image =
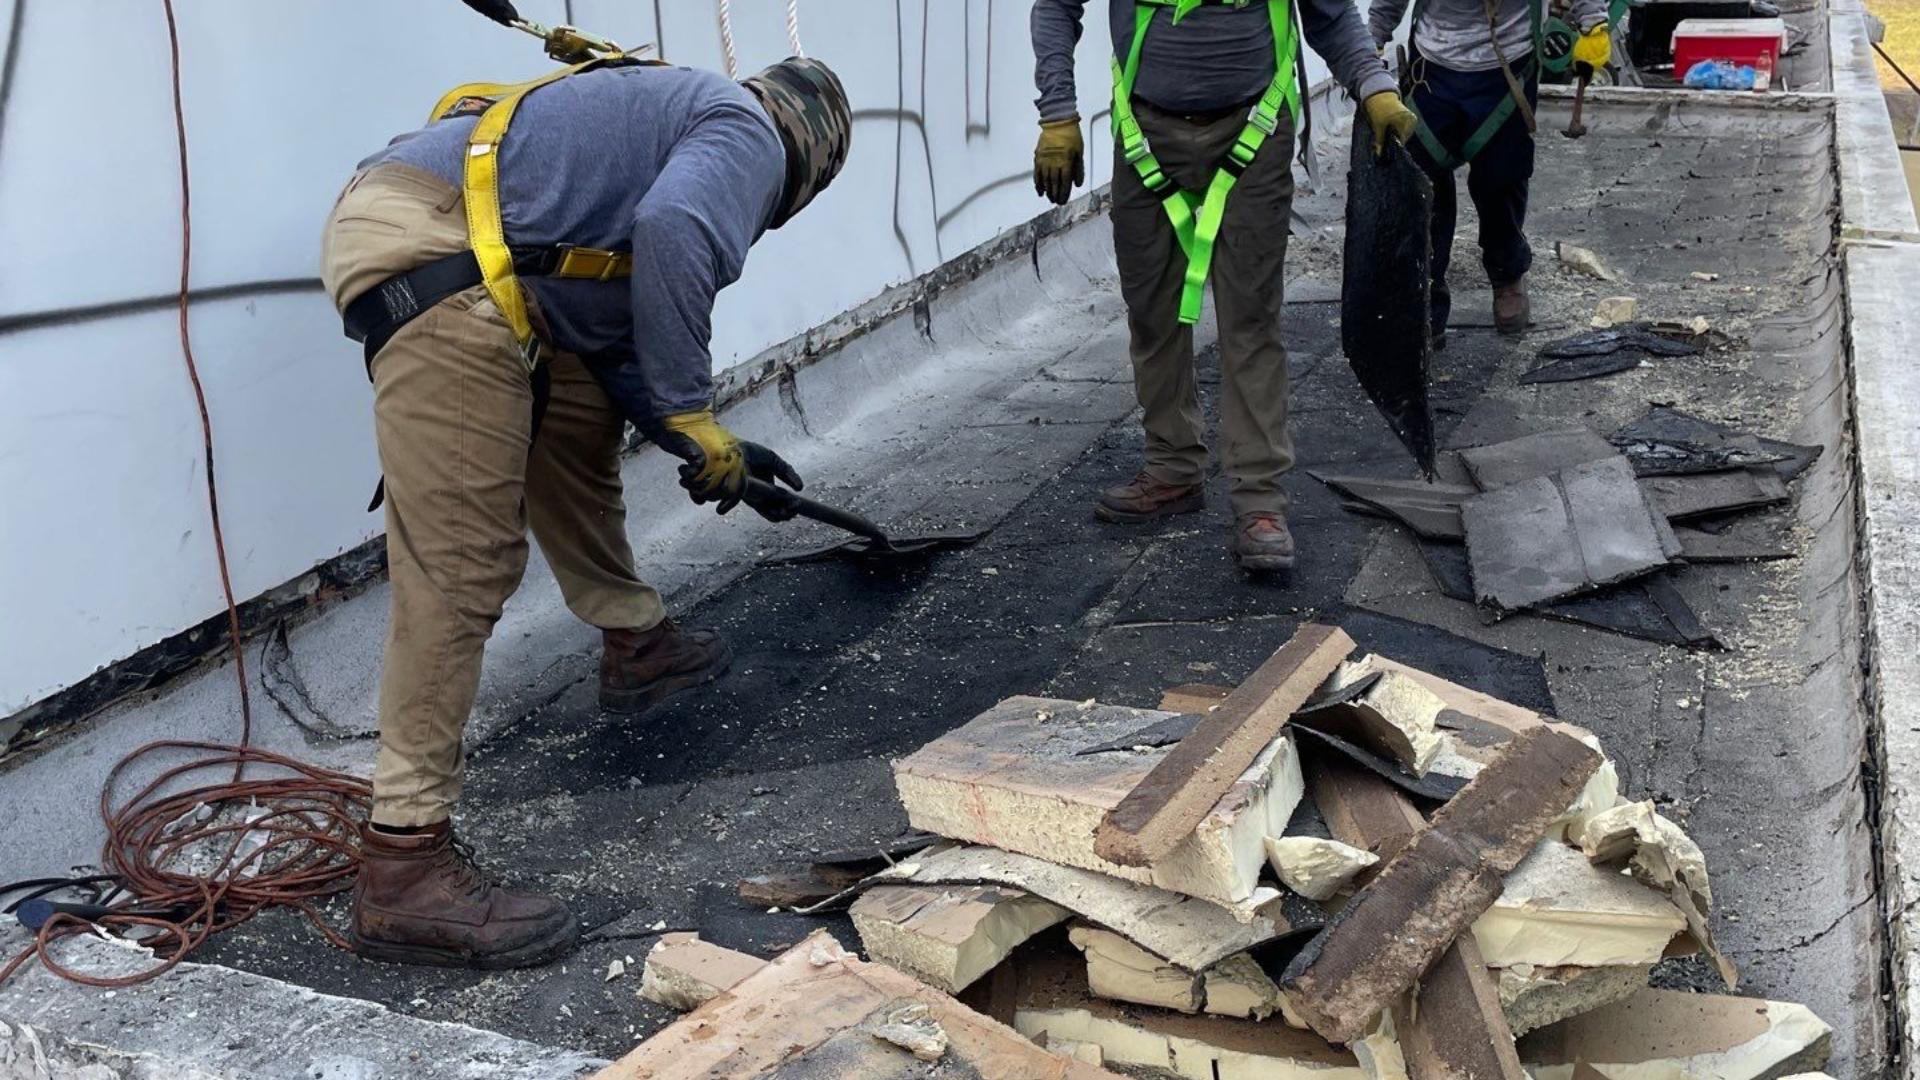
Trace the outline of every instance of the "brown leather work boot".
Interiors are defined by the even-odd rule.
[[[640,714],[675,693],[715,680],[727,670],[731,660],[731,649],[715,631],[702,629],[682,632],[670,619],[666,619],[650,630],[603,630],[603,655],[601,664],[599,702],[604,711],[626,715]]]
[[[1278,571],[1293,568],[1295,552],[1293,539],[1283,515],[1269,512],[1255,512],[1241,515],[1236,520],[1230,547],[1238,566],[1245,571]]]
[[[366,824],[361,829],[361,867],[352,898],[351,937],[357,954],[370,960],[493,970],[541,965],[570,951],[578,935],[578,923],[556,897],[507,889],[490,882],[475,865],[469,850],[455,841],[448,821],[416,834],[390,834]]]
[[[1095,518],[1110,523],[1138,523],[1204,509],[1204,490],[1202,484],[1172,485],[1159,481],[1143,469],[1128,482],[1102,491],[1094,510]]]
[[[1525,275],[1513,282],[1493,287],[1493,317],[1497,332],[1504,335],[1516,335],[1524,332],[1530,325],[1530,302],[1527,291]]]

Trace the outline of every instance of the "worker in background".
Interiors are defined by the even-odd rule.
[[[1295,460],[1288,425],[1288,362],[1282,338],[1283,266],[1290,223],[1295,125],[1304,88],[1297,81],[1298,40],[1287,0],[1107,0],[1115,65],[1112,225],[1121,289],[1128,313],[1130,352],[1146,438],[1144,464],[1131,480],[1102,492],[1093,511],[1104,522],[1141,522],[1202,509],[1207,452],[1193,366],[1192,325],[1199,318],[1202,288],[1210,279],[1217,313],[1221,377],[1221,463],[1229,478],[1233,524],[1229,547],[1240,568],[1253,571],[1287,570],[1295,558],[1282,479]],[[1035,189],[1062,205],[1085,176],[1073,61],[1087,0],[1034,0],[1031,16],[1041,128],[1035,158]],[[1305,39],[1362,106],[1378,146],[1387,137],[1410,138],[1414,121],[1350,0],[1301,0]]]
[[[366,341],[385,498],[392,604],[379,697],[380,742],[350,927],[360,954],[387,961],[496,968],[541,964],[571,948],[578,926],[559,898],[501,888],[476,868],[449,824],[463,777],[462,733],[479,684],[483,647],[526,566],[529,525],[573,613],[603,632],[599,701],[606,711],[631,715],[724,673],[731,653],[714,632],[678,628],[633,565],[618,460],[625,420],[684,462],[679,475],[694,501],[732,508],[750,476],[799,488],[801,478],[771,450],[736,438],[714,418],[709,342],[716,292],[738,278],[751,244],[795,215],[834,178],[848,154],[851,114],[840,80],[822,63],[796,57],[738,83],[714,73],[626,61],[577,72],[524,94],[502,119],[496,86],[449,95],[440,118],[364,161],[332,210],[323,239],[323,278],[353,337]],[[641,513],[651,518],[664,492],[648,492]]]
[[[1525,278],[1533,258],[1524,230],[1535,151],[1531,117],[1537,101],[1544,0],[1414,0],[1410,51],[1411,105],[1422,121],[1409,147],[1433,184],[1431,328],[1436,349],[1444,347],[1451,302],[1446,276],[1455,236],[1457,193],[1453,172],[1464,164],[1468,170],[1468,190],[1478,213],[1482,263],[1492,288],[1493,323],[1500,334],[1519,334],[1530,324],[1530,305]],[[1573,0],[1572,16],[1581,33],[1573,45],[1572,60],[1597,72],[1612,58],[1606,0]],[[1406,11],[1409,0],[1372,0],[1367,24],[1376,43],[1384,51]]]

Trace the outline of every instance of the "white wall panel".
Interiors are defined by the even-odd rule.
[[[221,604],[201,482],[200,438],[169,308],[20,327],[19,317],[169,295],[177,280],[179,193],[161,0],[0,0],[0,29],[18,4],[22,39],[0,135],[0,374],[0,717],[219,612]],[[1035,123],[1027,0],[799,0],[802,44],[841,72],[858,114],[848,169],[810,211],[756,246],[741,283],[723,293],[715,319],[715,366],[728,367],[917,275],[1046,209],[1027,181]],[[315,277],[320,224],[355,162],[416,123],[442,90],[463,80],[525,78],[548,67],[533,39],[489,24],[454,0],[177,0],[194,196],[194,285],[201,289]],[[193,307],[194,340],[214,415],[217,464],[238,593],[250,597],[376,535],[380,520],[363,509],[376,474],[366,379],[324,296],[306,290],[202,301]],[[629,43],[658,41],[672,62],[719,68],[722,54],[714,0],[573,0],[574,21]],[[1094,185],[1110,174],[1104,122],[1108,84],[1104,5],[1093,3],[1077,61]],[[731,0],[739,68],[752,72],[789,53],[784,0]],[[549,23],[564,18],[560,0],[520,0],[523,12]]]

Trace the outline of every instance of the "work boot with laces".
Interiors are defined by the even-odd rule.
[[[1168,484],[1157,479],[1143,469],[1126,483],[1104,490],[1097,501],[1094,513],[1099,520],[1111,523],[1138,523],[1204,509],[1204,490],[1201,484],[1182,485]]]
[[[682,631],[669,619],[648,630],[605,630],[603,637],[599,700],[603,711],[626,715],[640,714],[673,694],[712,681],[724,673],[731,662],[731,649],[715,631],[703,629]]]
[[[400,963],[494,970],[542,965],[567,953],[577,939],[579,925],[561,901],[553,896],[507,889],[491,882],[474,863],[471,850],[454,839],[450,822],[442,822],[415,834],[386,833],[367,823],[361,830],[361,867],[352,898],[351,937],[356,953],[368,959]]]
[[[1290,569],[1294,563],[1294,542],[1283,514],[1268,512],[1254,512],[1240,515],[1236,518],[1230,548],[1239,568],[1248,571],[1277,571]]]
[[[1493,289],[1493,315],[1496,331],[1503,335],[1516,335],[1525,332],[1530,325],[1530,305],[1525,276],[1523,275],[1514,281],[1504,285],[1496,285]]]

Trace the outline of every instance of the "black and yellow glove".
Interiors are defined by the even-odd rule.
[[[1398,93],[1393,91],[1381,91],[1367,97],[1362,104],[1372,135],[1373,148],[1376,156],[1384,152],[1389,133],[1403,145],[1411,141],[1417,129],[1418,117],[1407,107]]]
[[[771,483],[778,481],[797,491],[805,486],[799,474],[777,453],[759,444],[740,440],[718,422],[710,408],[663,417],[650,435],[658,445],[686,462],[679,468],[680,482],[695,503],[718,502],[717,512],[724,515],[738,504],[745,493],[749,477]]]
[[[1072,188],[1085,180],[1084,147],[1079,125],[1079,117],[1041,123],[1034,156],[1034,181],[1036,193],[1047,198],[1057,205],[1063,205],[1071,199]]]
[[[1597,72],[1605,68],[1611,60],[1611,45],[1610,24],[1604,20],[1583,32],[1572,47],[1571,58],[1576,64],[1585,65],[1590,71]]]

